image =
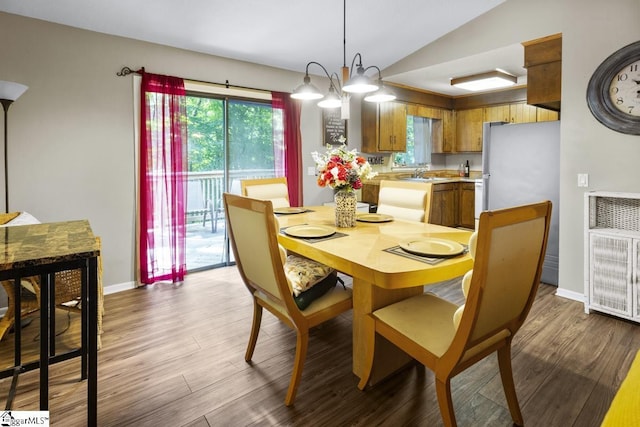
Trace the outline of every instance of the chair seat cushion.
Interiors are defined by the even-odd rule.
[[[398,302],[374,311],[373,315],[380,321],[388,325],[438,357],[442,356],[449,347],[456,332],[454,325],[451,319],[459,306],[428,293],[415,296]]]
[[[285,274],[292,288],[292,293],[296,296],[312,287],[320,282],[335,270],[332,268],[312,260],[296,255],[288,255],[284,265]]]

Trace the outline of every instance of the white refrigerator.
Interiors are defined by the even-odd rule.
[[[495,122],[484,124],[483,135],[482,175],[483,179],[483,210],[491,210],[548,200],[552,201],[552,214],[551,225],[541,282],[558,286],[559,246],[559,180],[560,158],[560,121],[545,122],[514,124]]]

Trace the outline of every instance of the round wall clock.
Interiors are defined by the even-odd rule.
[[[594,72],[589,82],[587,90],[587,103],[594,117],[604,125],[616,131],[627,134],[640,135],[640,41],[626,46],[615,52],[603,61]]]

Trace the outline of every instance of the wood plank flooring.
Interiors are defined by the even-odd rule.
[[[105,296],[103,347],[99,352],[98,420],[100,426],[266,426],[277,425],[322,426],[441,426],[432,372],[416,364],[382,383],[361,393],[357,388],[357,378],[351,373],[351,312],[312,330],[309,350],[295,405],[287,409],[283,403],[294,359],[295,334],[266,311],[252,365],[243,362],[251,324],[252,302],[234,267],[191,274],[182,286],[162,284]],[[640,346],[639,325],[599,314],[585,315],[582,304],[554,296],[555,288],[542,284],[529,318],[513,343],[513,370],[518,394],[526,426],[598,426]],[[495,356],[490,357],[454,378],[451,387],[459,426],[512,426],[504,398]],[[50,413],[52,426],[84,426],[86,417],[86,383],[78,381],[80,364],[77,359],[52,365],[50,373]],[[13,410],[38,410],[38,370],[21,374]],[[36,321],[24,328],[23,358],[37,358],[38,326]],[[71,314],[71,328],[57,337],[59,348],[73,347],[77,340],[77,315]],[[459,303],[463,298],[456,282],[431,288],[437,293]],[[13,351],[12,334],[0,343],[0,366],[11,365]],[[0,380],[0,400],[6,401],[11,378]],[[67,312],[57,312],[58,330],[66,327]]]

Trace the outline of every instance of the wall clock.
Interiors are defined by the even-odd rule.
[[[627,134],[640,135],[640,40],[622,48],[615,52],[603,61],[594,72],[589,82],[587,90],[587,103],[594,117],[604,125],[616,131]]]

